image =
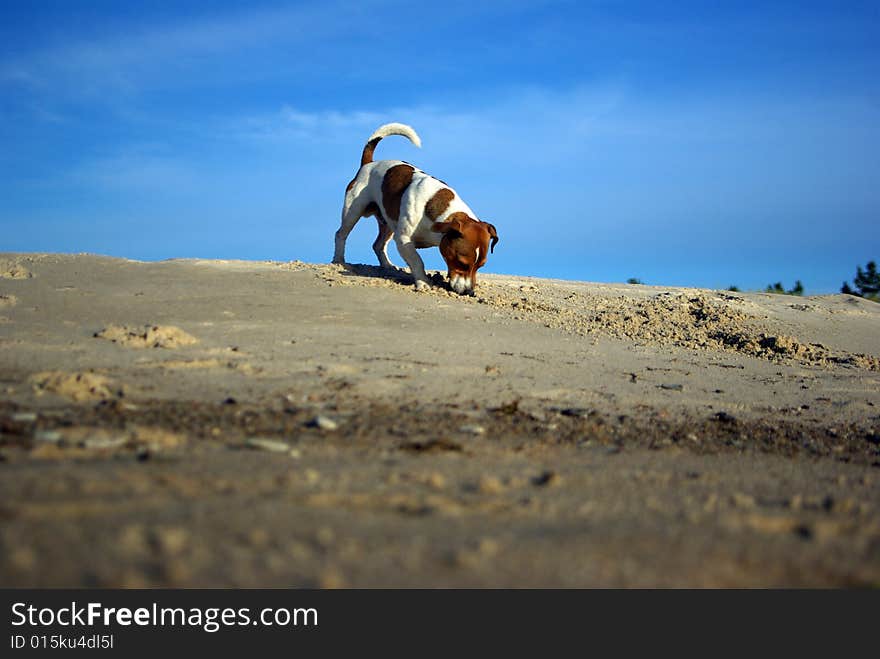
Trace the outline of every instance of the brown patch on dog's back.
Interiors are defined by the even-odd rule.
[[[388,169],[384,177],[381,188],[382,196],[382,201],[386,217],[390,221],[396,223],[399,219],[401,200],[402,195],[410,184],[412,180],[414,169],[411,165],[401,164],[392,167]]]
[[[432,222],[437,220],[445,211],[456,195],[450,188],[442,188],[435,193],[428,201],[425,208],[425,213]]]

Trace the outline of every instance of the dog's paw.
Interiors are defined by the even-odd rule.
[[[420,292],[424,292],[430,290],[430,286],[426,281],[417,280],[414,285],[415,291]]]

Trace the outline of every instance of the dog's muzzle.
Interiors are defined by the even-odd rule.
[[[450,286],[453,291],[461,295],[474,295],[473,285],[471,279],[467,277],[455,274],[450,278]]]

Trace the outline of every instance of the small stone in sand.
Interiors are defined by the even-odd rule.
[[[321,589],[338,589],[345,588],[347,584],[346,580],[342,572],[335,568],[329,567],[322,572],[319,578],[318,584]]]
[[[42,430],[44,431],[39,431],[34,434],[34,440],[38,442],[55,443],[59,443],[64,438],[61,432],[54,430]]]
[[[83,440],[81,444],[83,448],[95,450],[109,449],[118,448],[125,445],[128,441],[128,437],[124,436],[106,437],[97,436],[99,437],[90,437]]]
[[[442,489],[446,486],[446,481],[443,475],[439,473],[435,472],[429,475],[426,480],[427,485],[435,489]]]
[[[155,530],[152,535],[155,543],[163,552],[173,555],[178,554],[185,549],[189,541],[189,534],[185,529],[178,527],[164,527]]]
[[[339,424],[335,420],[323,415],[318,415],[308,422],[308,427],[315,427],[324,430],[332,431],[337,429]]]
[[[498,542],[491,538],[484,538],[480,540],[477,549],[478,552],[483,555],[489,557],[496,555],[500,551],[500,546]]]
[[[572,407],[559,410],[561,415],[565,416],[574,417],[578,418],[588,416],[590,415],[591,410],[587,408]]]
[[[544,472],[532,479],[532,483],[537,486],[555,486],[561,484],[561,477],[555,472],[549,470]]]
[[[271,452],[289,452],[291,449],[290,445],[283,441],[266,438],[252,437],[245,440],[245,444],[247,447]]]
[[[738,508],[750,509],[755,507],[756,503],[755,498],[749,495],[737,492],[736,492],[731,495],[731,500],[734,506]]]
[[[497,494],[504,491],[504,486],[497,477],[489,475],[485,475],[480,478],[478,485],[478,491],[484,494]]]

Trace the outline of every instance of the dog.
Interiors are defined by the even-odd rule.
[[[346,239],[361,217],[376,216],[379,231],[373,247],[381,266],[386,269],[395,269],[387,255],[387,245],[393,235],[399,253],[410,268],[416,291],[428,290],[429,284],[422,260],[416,249],[438,246],[448,268],[447,276],[451,289],[460,295],[474,295],[477,270],[483,266],[499,240],[496,229],[492,224],[480,221],[475,214],[449,186],[408,163],[397,160],[372,161],[375,148],[382,139],[391,135],[404,136],[419,148],[422,142],[413,128],[402,123],[391,123],[379,127],[368,139],[363,149],[360,169],[346,188],[341,224],[335,235],[334,263],[344,264]]]

